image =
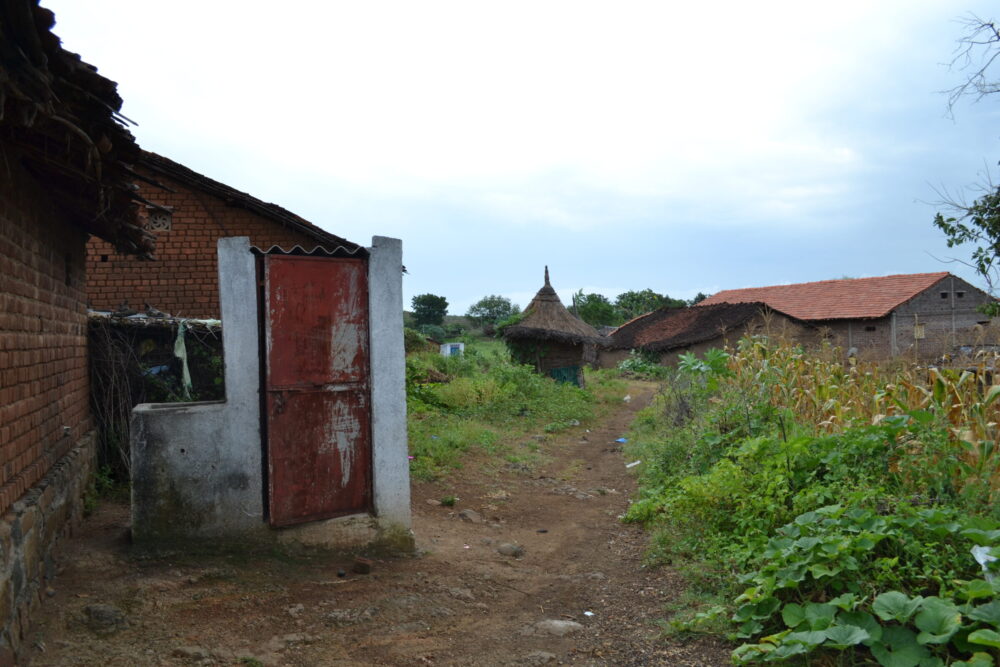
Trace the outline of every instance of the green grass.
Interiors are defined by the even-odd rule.
[[[418,480],[437,479],[462,466],[464,456],[471,451],[483,452],[509,462],[536,465],[543,459],[530,435],[542,433],[557,433],[578,424],[585,425],[601,414],[608,405],[621,400],[628,386],[611,372],[587,372],[587,390],[557,383],[532,371],[529,367],[513,364],[503,342],[486,339],[467,342],[465,356],[445,357],[433,352],[419,352],[407,356],[408,430],[411,460],[411,474]]]

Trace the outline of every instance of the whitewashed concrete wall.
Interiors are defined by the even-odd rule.
[[[246,236],[218,240],[220,302],[223,324],[226,400],[219,402],[138,405],[133,411],[132,436],[132,517],[134,542],[141,547],[154,548],[182,543],[189,547],[198,542],[217,547],[254,542],[297,543],[344,549],[365,545],[407,551],[413,547],[410,519],[402,328],[401,241],[375,236],[369,258],[370,301],[373,480],[374,512],[276,529],[265,521],[260,406],[260,350],[255,259]]]

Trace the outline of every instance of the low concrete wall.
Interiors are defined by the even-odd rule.
[[[0,665],[16,665],[16,656],[25,640],[29,622],[45,596],[46,582],[55,575],[57,550],[62,539],[70,534],[83,518],[84,496],[92,481],[96,460],[95,439],[91,432],[54,464],[43,478],[12,505],[0,520],[0,634]]]
[[[219,240],[220,304],[222,310],[226,397],[224,402],[177,404],[144,404],[133,409],[132,436],[132,525],[134,543],[141,548],[209,546],[223,548],[255,543],[304,544],[340,549],[368,545],[397,550],[412,550],[405,405],[405,364],[402,335],[401,242],[375,236],[369,258],[369,280],[372,429],[374,515],[364,514],[275,529],[266,522],[264,510],[264,456],[260,428],[260,368],[256,268],[247,237]]]

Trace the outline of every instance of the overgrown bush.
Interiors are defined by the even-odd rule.
[[[736,662],[774,662],[808,658],[826,664],[940,665],[951,664],[993,665],[1000,645],[1000,580],[995,588],[970,550],[978,545],[980,562],[1000,555],[1000,519],[995,504],[999,476],[996,455],[999,387],[983,386],[984,374],[913,368],[850,367],[830,347],[812,355],[795,346],[757,338],[741,340],[738,350],[683,357],[674,378],[633,424],[631,454],[642,461],[640,494],[626,515],[655,529],[653,557],[682,565],[699,590],[717,589],[730,599],[720,606],[706,596],[700,608],[671,620],[674,631],[718,631],[729,618],[729,637],[747,642],[734,652]]]

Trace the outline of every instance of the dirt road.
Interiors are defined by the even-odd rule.
[[[654,386],[637,383],[631,387],[632,400],[588,430],[579,426],[554,436],[535,436],[547,462],[533,468],[519,463],[500,465],[473,458],[450,481],[413,486],[414,528],[420,553],[418,557],[375,560],[371,574],[353,574],[351,558],[238,555],[211,557],[176,556],[165,560],[136,560],[130,556],[126,537],[127,506],[103,504],[63,552],[61,567],[30,638],[32,665],[464,665],[729,665],[728,648],[706,640],[686,643],[656,639],[664,604],[679,594],[678,581],[669,570],[641,566],[645,537],[638,528],[618,522],[635,487],[615,440],[624,434],[636,410],[649,400]],[[448,495],[459,498],[453,507],[437,503]]]

